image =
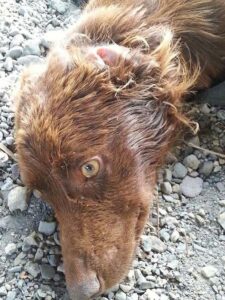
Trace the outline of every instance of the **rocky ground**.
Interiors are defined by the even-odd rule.
[[[152,215],[144,233],[133,266],[124,282],[117,286],[102,299],[131,300],[225,300],[225,157],[200,149],[202,148],[223,153],[225,148],[225,110],[205,105],[193,107],[193,113],[196,117],[201,129],[199,136],[190,139],[186,137],[182,147],[176,148],[175,154],[159,175],[159,200],[155,202]],[[37,191],[33,194],[29,208],[25,201],[26,192],[20,181],[18,166],[10,154],[0,150],[0,300],[29,299],[66,299],[66,292],[57,226],[51,210],[40,200]],[[31,62],[41,60],[49,45],[49,40],[45,32],[66,27],[78,17],[79,9],[72,3],[59,0],[0,0],[0,142],[8,149],[13,151],[14,140],[13,135],[14,114],[11,105],[11,93],[19,74],[23,67]]]

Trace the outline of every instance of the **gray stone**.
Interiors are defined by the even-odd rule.
[[[25,238],[24,239],[23,243],[25,243],[23,244],[29,248],[33,247],[37,247],[38,245],[35,239],[33,234],[31,234],[31,235]]]
[[[24,45],[23,57],[24,56],[29,55],[33,55],[40,56],[41,54],[40,48],[39,45],[40,41],[38,40],[28,40]]]
[[[175,164],[173,172],[173,176],[176,178],[178,178],[182,179],[186,176],[187,172],[187,170],[185,166],[179,162]]]
[[[172,233],[170,238],[172,242],[177,242],[179,240],[180,236],[179,232],[175,229]]]
[[[219,205],[223,207],[225,207],[225,200],[221,200],[220,202],[219,200]]]
[[[11,72],[13,69],[13,61],[11,57],[7,57],[3,66],[4,66],[4,68],[7,72]]]
[[[54,222],[47,222],[41,221],[39,224],[38,230],[39,232],[44,234],[48,236],[51,235],[55,232],[56,227],[56,223]]]
[[[169,241],[170,237],[170,235],[167,231],[166,229],[162,229],[160,232],[160,236],[162,240],[166,242]]]
[[[57,267],[57,272],[64,273],[65,273],[64,266],[65,265],[61,264]]]
[[[197,135],[193,137],[189,140],[189,143],[195,145],[196,146],[200,146],[200,141],[198,136]]]
[[[25,265],[25,269],[32,277],[36,278],[40,273],[40,268],[38,264],[30,262],[29,262]]]
[[[19,29],[18,29],[15,27],[11,27],[9,32],[9,36],[12,36],[13,37],[17,35],[18,33],[19,35]]]
[[[44,264],[40,266],[41,275],[43,279],[48,280],[50,280],[54,278],[55,274],[55,269],[51,266],[47,264]]]
[[[7,138],[6,136],[6,141],[7,145],[11,146],[12,145],[13,145],[15,141],[13,137],[12,136],[8,136]]]
[[[225,212],[224,212],[218,216],[218,221],[222,228],[225,230]]]
[[[202,268],[201,273],[204,278],[208,279],[212,277],[217,276],[215,275],[219,272],[218,271],[214,266],[208,265],[209,266],[204,266],[206,267]]]
[[[225,110],[222,110],[220,109],[217,114],[218,118],[222,120],[223,121],[225,121]]]
[[[200,215],[196,215],[196,217],[195,217],[198,224],[200,225],[204,225],[205,223],[204,217],[203,219]]]
[[[176,249],[177,253],[184,253],[186,250],[186,245],[183,243],[179,243]]]
[[[167,247],[158,237],[154,236],[142,236],[142,243],[144,251],[148,252],[151,251],[159,253],[166,251]]]
[[[172,173],[170,169],[165,169],[164,172],[164,180],[170,182],[172,179]]]
[[[145,290],[154,288],[155,287],[155,283],[154,283],[150,281],[145,281],[141,283],[139,287],[141,290]]]
[[[3,286],[1,287],[0,288],[0,296],[6,296],[7,295],[7,291],[5,287]]]
[[[38,299],[41,299],[39,298],[43,299],[47,296],[46,292],[41,289],[38,289],[37,292]]]
[[[205,114],[209,114],[211,110],[209,105],[207,103],[203,103],[205,104],[202,104],[200,108],[201,112]]]
[[[18,34],[14,36],[10,44],[10,48],[12,48],[16,46],[20,46],[24,40],[24,38],[22,34]]]
[[[158,294],[152,290],[147,290],[145,294],[147,298],[147,300],[160,300],[160,298]]]
[[[12,190],[15,186],[13,183],[13,182],[11,178],[7,178],[4,183],[1,187],[1,191],[8,191]]]
[[[22,16],[26,16],[25,15],[27,12],[27,7],[25,6],[20,6],[18,10],[18,14]]]
[[[14,164],[11,166],[12,178],[14,180],[15,180],[19,178],[20,172],[18,164]]]
[[[214,166],[213,162],[211,161],[206,161],[206,163],[205,161],[199,169],[199,173],[207,177],[212,173]]]
[[[218,165],[217,164],[214,168],[213,172],[216,173],[220,172],[222,168],[222,167]]]
[[[125,284],[120,284],[120,288],[124,293],[128,293],[132,288],[132,286]]]
[[[167,264],[168,268],[172,269],[173,270],[177,269],[178,265],[179,265],[179,261],[178,260],[175,260],[171,261],[169,264],[168,262],[168,266]]]
[[[6,300],[15,300],[16,299],[16,295],[17,295],[16,291],[9,291],[7,295]]]
[[[17,252],[17,247],[15,243],[9,243],[5,248],[5,253],[7,256],[11,256],[13,254]]]
[[[163,194],[163,199],[165,199],[165,201],[172,203],[177,203],[177,200],[172,197],[174,196]]]
[[[141,237],[141,242],[143,250],[146,252],[150,252],[152,248],[151,249],[151,244],[149,240],[149,237],[144,235]]]
[[[25,211],[27,208],[27,190],[25,187],[17,186],[10,191],[8,195],[8,206],[10,211],[12,212],[16,210]]]
[[[203,180],[199,177],[194,178],[189,176],[186,176],[183,180],[180,186],[181,190],[181,191],[183,194],[185,196],[190,198],[198,196],[202,191],[203,185]]]
[[[17,59],[22,56],[23,50],[24,49],[20,46],[16,46],[12,48],[8,51],[8,56],[12,58],[13,59]]]
[[[0,167],[5,167],[6,166],[9,159],[8,155],[4,152],[0,150]]]
[[[51,4],[52,8],[56,10],[58,13],[63,14],[67,11],[68,7],[67,3],[60,0],[51,0]]]
[[[18,60],[18,64],[22,65],[27,66],[31,64],[35,64],[39,63],[38,64],[43,62],[43,59],[35,55],[26,55],[28,56],[20,57]]]
[[[48,261],[51,266],[53,267],[57,267],[60,261],[59,256],[55,255],[49,255],[48,257]]]
[[[118,291],[115,296],[115,300],[126,300],[126,294],[122,291]]]
[[[0,143],[3,139],[3,134],[0,130]]]
[[[27,39],[32,39],[33,37],[33,35],[26,29],[24,27],[21,31],[21,34]]]
[[[216,187],[219,192],[224,192],[225,190],[225,184],[222,182],[218,182],[217,184],[216,182]]]
[[[161,219],[161,224],[162,226],[166,225],[170,227],[172,225],[178,225],[178,221],[175,217],[169,216],[165,216],[165,217]]]
[[[143,282],[147,281],[146,280],[142,273],[140,269],[135,269],[135,275],[136,281],[137,281],[139,285]]]
[[[42,257],[43,259],[44,254],[42,249],[38,248],[34,258],[35,263],[36,262],[41,261]]]
[[[8,270],[9,273],[17,273],[21,272],[22,268],[21,264],[20,266],[16,266],[9,269]]]
[[[17,257],[16,257],[14,261],[14,265],[17,266],[23,264],[25,260],[24,260],[26,256],[26,254],[22,252],[20,252]]]
[[[40,41],[40,45],[47,49],[50,49],[54,44],[58,43],[59,39],[61,41],[65,38],[63,30],[53,30],[45,33],[43,37],[42,37]]]
[[[171,182],[163,182],[161,185],[161,189],[162,193],[167,194],[168,195],[172,193],[172,187],[170,183]]]
[[[192,154],[188,156],[184,159],[184,164],[185,166],[194,170],[197,170],[200,164],[200,162],[196,156]]]
[[[127,300],[138,300],[138,294],[135,293],[130,296],[127,296]]]

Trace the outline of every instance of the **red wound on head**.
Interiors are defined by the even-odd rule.
[[[101,47],[97,49],[97,53],[99,56],[105,63],[106,64],[110,66],[114,65],[117,61],[119,57],[121,54],[116,48],[110,47]]]
[[[107,56],[106,49],[104,48],[99,48],[97,51],[97,53],[102,59]]]

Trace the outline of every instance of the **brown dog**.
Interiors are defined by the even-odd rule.
[[[60,225],[62,246],[67,284],[72,299],[81,300],[88,299],[103,292],[123,278],[131,264],[140,235],[148,216],[156,179],[156,170],[161,164],[174,138],[174,132],[179,131],[182,123],[191,124],[180,112],[179,107],[186,94],[193,90],[208,87],[212,80],[221,78],[224,72],[225,40],[225,0],[116,0],[91,0],[85,9],[78,23],[65,34],[63,39],[51,50],[45,63],[41,65],[28,68],[22,76],[17,96],[16,125],[16,140],[22,177],[27,186],[40,190],[44,198],[52,204]]]

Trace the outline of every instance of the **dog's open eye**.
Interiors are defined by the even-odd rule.
[[[98,160],[96,159],[92,159],[94,160],[91,160],[82,165],[81,170],[82,174],[87,178],[90,178],[97,175],[99,171],[100,167],[100,164]]]

